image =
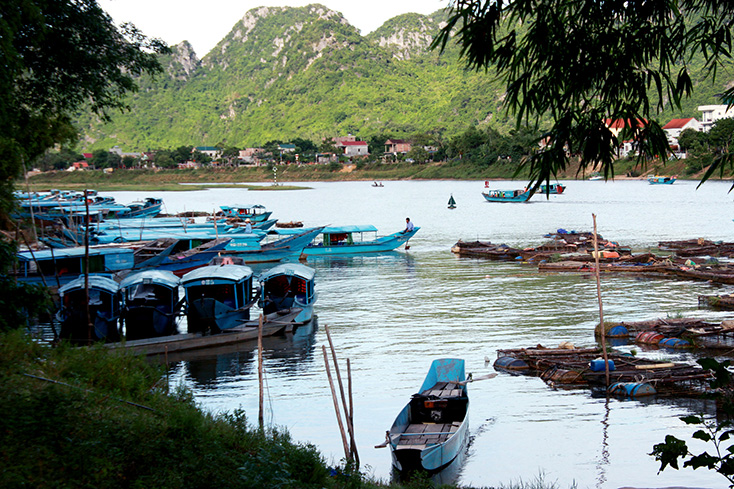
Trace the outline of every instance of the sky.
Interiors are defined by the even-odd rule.
[[[199,58],[207,54],[232,28],[249,10],[263,6],[287,6],[298,7],[318,3],[339,12],[364,35],[376,29],[389,19],[401,14],[410,12],[430,14],[449,5],[449,0],[283,0],[277,1],[259,0],[98,0],[99,5],[111,16],[116,23],[131,22],[148,37],[159,38],[171,45],[175,45],[186,39],[190,42]]]

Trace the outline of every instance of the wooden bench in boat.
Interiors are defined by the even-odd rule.
[[[395,449],[422,449],[428,446],[443,443],[452,435],[456,432],[461,425],[462,421],[456,421],[452,423],[418,423],[408,425],[406,431],[397,435],[399,438]]]
[[[459,397],[463,395],[463,391],[460,385],[454,382],[438,382],[431,388],[421,392],[421,395],[428,396],[433,396],[441,398]]]

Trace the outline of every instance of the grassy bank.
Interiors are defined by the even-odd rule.
[[[109,351],[102,346],[75,348],[64,345],[54,348],[39,345],[21,331],[0,334],[0,435],[1,487],[28,488],[86,487],[98,489],[139,488],[173,489],[274,488],[346,488],[350,489],[395,488],[421,489],[435,486],[423,476],[404,483],[381,484],[343,467],[330,467],[314,446],[293,441],[287,432],[277,429],[260,430],[249,425],[244,412],[214,415],[201,411],[195,404],[189,392],[181,389],[169,394],[162,369],[126,352]],[[539,475],[534,482],[511,484],[506,489],[554,489],[557,485],[544,483]]]

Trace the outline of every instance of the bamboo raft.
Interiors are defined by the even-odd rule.
[[[661,318],[652,320],[635,322],[605,322],[605,334],[609,337],[612,330],[617,326],[623,326],[628,332],[628,336],[633,337],[642,332],[651,331],[659,333],[668,338],[679,338],[688,342],[694,347],[712,349],[724,349],[729,350],[734,349],[734,321],[725,320],[718,324],[695,318]],[[597,326],[595,334],[599,335],[599,327]]]
[[[530,348],[498,350],[497,359],[494,365],[496,369],[539,376],[551,386],[586,387],[604,387],[606,380],[605,370],[597,371],[591,369],[591,362],[602,357],[602,350],[598,348],[576,349],[550,349],[539,346]],[[712,373],[699,367],[681,363],[663,362],[644,359],[613,352],[607,355],[614,368],[609,372],[610,383],[621,382],[647,383],[655,387],[660,395],[691,396],[700,394],[708,389],[708,382],[712,377]],[[515,367],[506,369],[501,366],[507,362],[506,357],[526,364],[527,368],[522,370]]]

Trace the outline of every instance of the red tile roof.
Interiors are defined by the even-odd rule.
[[[630,123],[622,119],[617,119],[613,121],[610,119],[605,119],[605,124],[611,129],[621,129],[626,126],[625,122]],[[637,119],[638,125],[639,126],[643,125],[646,121],[643,119]]]
[[[692,120],[694,120],[694,118],[687,118],[683,119],[673,119],[662,128],[665,129],[676,129],[683,128],[686,124]]]
[[[367,146],[368,144],[367,142],[363,141],[342,141],[340,144],[344,146]]]

